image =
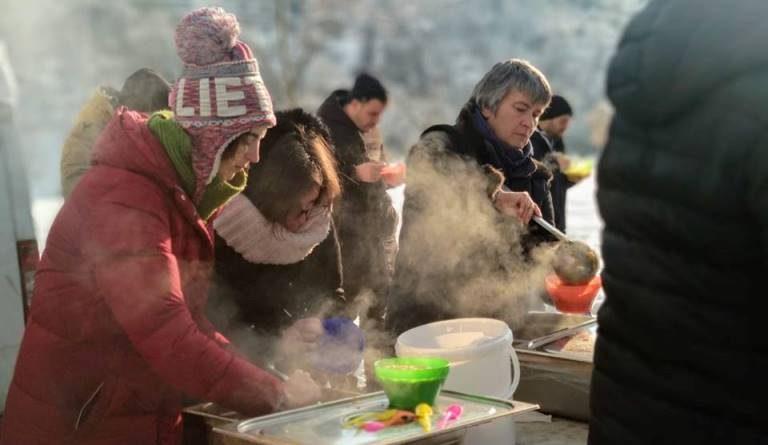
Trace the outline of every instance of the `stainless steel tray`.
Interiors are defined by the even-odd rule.
[[[597,336],[597,324],[593,324],[575,330],[572,333],[553,342],[549,342],[541,348],[545,352],[557,357],[593,363],[594,351],[594,342]],[[591,337],[590,347],[588,351],[570,351],[565,348],[566,343],[569,339],[585,335]]]
[[[238,445],[244,442],[236,439],[226,441],[219,435],[212,432],[213,428],[237,421],[247,420],[249,417],[239,413],[222,407],[212,402],[206,402],[183,408],[184,430],[184,436],[183,445]],[[321,400],[328,402],[363,395],[358,393],[323,387]]]
[[[242,443],[267,444],[271,445],[284,444],[340,445],[385,444],[389,445],[421,442],[440,443],[459,443],[467,429],[508,416],[513,416],[538,409],[538,405],[523,402],[503,400],[471,395],[445,390],[440,393],[434,407],[433,428],[446,406],[452,403],[460,403],[464,410],[462,417],[444,429],[427,433],[416,423],[390,427],[375,433],[370,433],[350,428],[344,428],[342,424],[345,419],[360,412],[386,409],[389,404],[385,394],[381,392],[241,421],[214,428],[214,432],[232,438],[240,439]]]
[[[225,423],[229,423],[235,420],[242,420],[244,416],[235,411],[229,410],[218,405],[212,402],[207,402],[184,408],[183,413],[197,416],[218,424]]]
[[[596,326],[597,321],[595,317],[588,315],[572,314],[568,314],[557,312],[529,312],[524,318],[522,326],[514,330],[514,347],[523,349],[534,350],[560,339],[570,336],[585,328]]]
[[[561,350],[562,344],[569,337],[588,330],[596,335],[597,327],[595,318],[587,315],[550,313],[530,313],[521,331],[528,334],[529,338],[516,339],[514,346],[520,360],[521,378],[515,396],[518,399],[540,404],[542,412],[583,421],[589,420],[589,394],[593,367],[592,354],[575,353]],[[535,349],[527,349],[532,341]]]

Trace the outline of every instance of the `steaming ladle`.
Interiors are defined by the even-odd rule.
[[[585,243],[571,240],[562,232],[539,216],[533,216],[532,220],[556,238],[560,242],[556,248],[553,266],[555,273],[564,283],[573,285],[584,284],[590,281],[597,273],[599,266],[599,260],[596,252]]]
[[[570,241],[566,235],[561,231],[554,226],[549,223],[541,217],[533,215],[532,220],[538,224],[548,232],[554,236],[560,241]]]

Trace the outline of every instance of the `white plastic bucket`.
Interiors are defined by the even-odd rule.
[[[481,395],[503,399],[512,399],[520,378],[520,367],[518,358],[512,346],[513,335],[508,325],[503,321],[484,318],[463,318],[436,322],[416,327],[400,335],[395,346],[397,356],[435,356],[445,358],[451,362],[451,369],[443,388],[466,393]],[[482,445],[503,443],[509,445],[514,445],[516,441],[516,427],[514,417],[505,418],[469,429],[464,439],[464,445]],[[510,375],[510,358],[512,365],[512,375]]]
[[[446,358],[451,364],[451,370],[444,385],[444,389],[498,398],[511,399],[518,385],[520,369],[518,358],[512,346],[513,336],[509,326],[503,321],[485,318],[463,318],[436,322],[416,327],[403,333],[398,337],[395,347],[397,356],[432,356]],[[510,358],[514,372],[510,373]]]

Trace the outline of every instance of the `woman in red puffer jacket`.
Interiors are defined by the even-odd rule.
[[[184,17],[176,30],[177,51],[185,63],[184,74],[175,84],[169,99],[173,110],[150,117],[120,108],[96,142],[91,167],[66,201],[53,224],[38,273],[29,322],[25,332],[5,408],[0,443],[4,445],[47,444],[178,444],[181,439],[180,411],[182,394],[214,402],[249,415],[267,414],[284,402],[294,406],[312,401],[320,392],[306,374],[298,372],[284,384],[231,351],[225,338],[215,331],[202,313],[214,256],[211,221],[217,210],[245,187],[249,162],[258,162],[260,140],[275,121],[269,96],[261,80],[256,61],[247,45],[237,40],[239,29],[236,18],[218,8],[201,8]]]

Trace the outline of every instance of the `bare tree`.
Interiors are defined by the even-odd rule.
[[[288,106],[295,106],[299,104],[309,69],[308,68],[315,58],[322,55],[322,50],[331,42],[341,37],[345,26],[343,12],[349,8],[349,2],[334,0],[316,0],[312,1],[292,0],[274,0],[275,50],[272,54],[279,62],[276,72],[280,90]]]

